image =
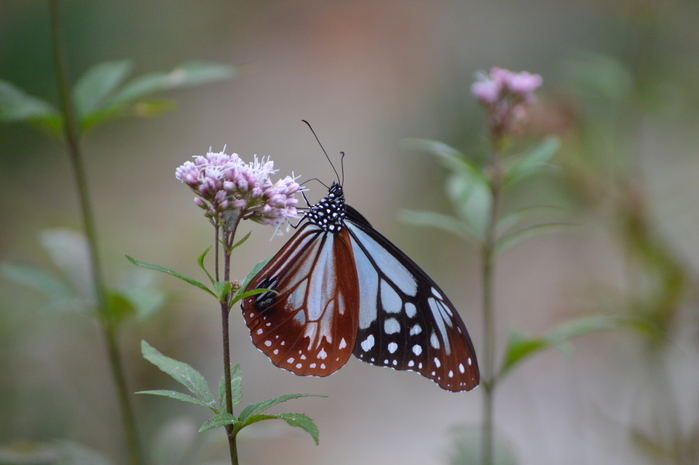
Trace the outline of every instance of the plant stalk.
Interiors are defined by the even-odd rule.
[[[120,355],[115,325],[109,315],[106,293],[101,268],[94,217],[93,217],[78,128],[68,83],[66,58],[62,45],[60,22],[59,0],[49,0],[52,39],[58,89],[64,120],[64,129],[70,161],[74,173],[84,231],[88,243],[93,283],[99,318],[105,340],[110,365],[115,384],[122,420],[128,455],[128,464],[133,465],[141,465],[142,455],[139,443],[135,420],[129,397],[125,374]]]
[[[229,303],[231,296],[230,291],[221,303],[223,350],[225,390],[227,412],[233,416],[233,405],[231,385],[230,339],[229,334],[229,316],[230,312]],[[223,249],[224,259],[223,267],[225,281],[230,281],[231,249],[234,242],[235,234],[239,221],[239,219],[231,225],[229,230],[224,230],[224,245]],[[238,465],[237,443],[236,438],[237,434],[232,425],[227,425],[226,429],[232,465]],[[216,259],[217,267],[216,272],[218,277],[218,252]],[[217,228],[216,238],[218,238],[218,233],[219,229]],[[216,247],[218,251],[218,240]]]
[[[493,448],[494,426],[493,422],[495,378],[494,369],[495,341],[493,290],[496,239],[496,228],[499,211],[501,192],[501,169],[499,153],[494,150],[490,183],[492,198],[490,217],[485,240],[482,245],[482,275],[483,297],[484,345],[484,352],[482,370],[484,395],[483,400],[483,412],[481,458],[483,465],[493,465]]]

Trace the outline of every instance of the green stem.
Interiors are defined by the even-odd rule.
[[[125,375],[120,356],[115,326],[109,316],[105,289],[98,249],[97,237],[94,218],[92,212],[77,123],[68,84],[66,59],[62,45],[60,23],[59,0],[49,0],[52,38],[58,88],[64,120],[64,129],[69,155],[75,178],[84,229],[89,248],[94,289],[99,315],[118,398],[128,452],[128,463],[132,465],[140,465],[142,461],[135,421],[129,397]]]
[[[230,340],[229,333],[229,313],[230,315],[229,301],[231,294],[229,293],[221,304],[222,331],[223,345],[224,373],[225,385],[226,405],[228,414],[233,415],[233,406],[231,384]],[[231,228],[224,232],[224,248],[223,246],[224,260],[223,267],[225,281],[230,281],[231,250],[239,220],[229,227]],[[232,465],[238,465],[237,443],[236,438],[237,434],[232,425],[227,425],[226,429]],[[218,237],[218,227],[217,229],[217,239]],[[218,277],[218,268],[216,271]]]
[[[495,333],[494,321],[493,288],[496,236],[495,232],[498,218],[501,193],[501,179],[502,175],[498,152],[496,150],[493,154],[492,173],[490,183],[492,198],[492,203],[489,222],[486,237],[482,245],[482,272],[483,300],[484,346],[482,368],[483,386],[484,392],[481,455],[482,465],[493,465],[493,430],[494,390],[496,381],[494,371]]]

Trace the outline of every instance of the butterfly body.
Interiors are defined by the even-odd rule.
[[[299,375],[326,376],[335,372],[346,363],[351,354],[368,363],[400,370],[415,371],[431,379],[444,389],[452,391],[470,390],[479,384],[479,373],[475,352],[466,328],[455,308],[431,278],[394,245],[374,229],[360,213],[345,203],[342,186],[334,182],[326,196],[310,208],[301,227],[287,243],[248,284],[247,290],[262,288],[273,290],[243,299],[242,310],[254,344],[276,365]]]

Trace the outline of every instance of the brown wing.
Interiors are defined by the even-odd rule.
[[[344,228],[337,233],[326,232],[312,223],[306,223],[253,279],[248,285],[247,290],[262,288],[275,290],[244,299],[242,306],[243,314],[254,344],[277,366],[299,375],[325,377],[335,372],[347,362],[354,348],[358,325],[359,299],[359,286],[349,233]]]

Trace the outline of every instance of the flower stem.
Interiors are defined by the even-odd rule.
[[[231,296],[230,291],[221,303],[222,330],[223,344],[224,373],[225,385],[225,391],[227,412],[233,416],[233,405],[231,385],[230,339],[229,334],[229,313],[230,315],[229,301]],[[233,243],[239,220],[231,226],[229,230],[224,230],[224,245],[223,249],[224,259],[223,267],[225,281],[230,281],[231,248]],[[238,459],[236,438],[237,434],[232,425],[227,425],[226,429],[232,465],[238,465]],[[218,238],[219,227],[215,236]],[[218,254],[215,262],[218,264]],[[216,272],[218,278],[218,266]],[[218,249],[218,240],[217,242],[217,251]]]
[[[494,391],[496,380],[494,374],[494,362],[495,340],[493,296],[493,286],[496,238],[496,229],[501,193],[501,169],[498,152],[494,150],[490,183],[492,202],[486,237],[482,245],[482,271],[484,331],[483,384],[484,393],[483,402],[483,412],[481,457],[483,465],[493,465],[493,430]]]
[[[123,425],[128,454],[128,464],[133,465],[141,465],[142,457],[135,421],[127,387],[126,379],[120,355],[115,325],[109,315],[105,288],[101,268],[94,217],[92,212],[77,123],[68,84],[66,59],[62,45],[60,23],[59,0],[49,0],[50,15],[52,38],[58,88],[64,120],[64,129],[69,155],[75,178],[84,230],[88,243],[94,290],[103,333],[105,340],[111,369],[115,384]]]

